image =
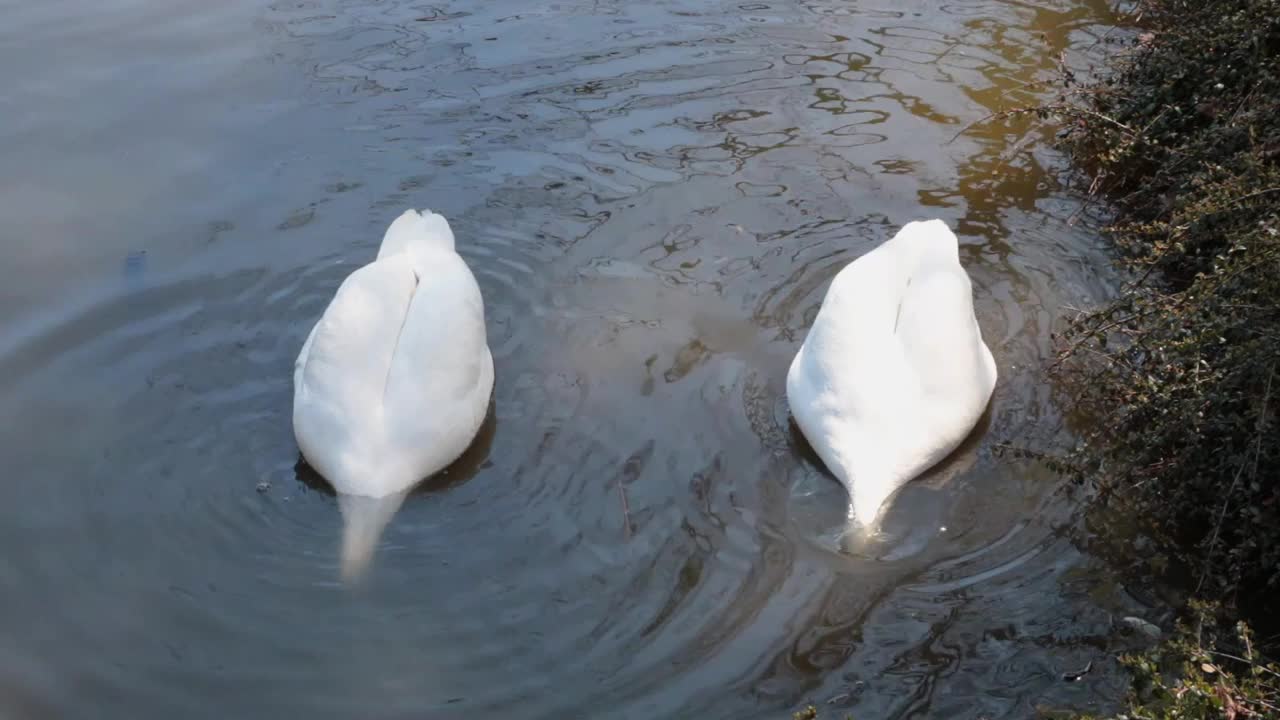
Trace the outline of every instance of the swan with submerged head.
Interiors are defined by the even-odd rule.
[[[408,210],[388,227],[375,260],[349,274],[303,345],[294,368],[293,426],[302,457],[336,489],[344,524],[341,563],[343,578],[356,579],[368,564],[383,529],[414,485],[450,465],[472,442],[485,419],[494,382],[494,365],[487,343],[482,294],[470,269],[455,249],[453,232],[444,217],[429,211]]]
[[[867,533],[874,532],[888,499],[905,483],[935,465],[958,447],[980,419],[992,395],[997,375],[995,362],[977,324],[970,280],[960,262],[957,238],[941,220],[908,223],[892,238],[843,268],[834,278],[810,330],[788,371],[786,386],[791,413],[804,436],[850,495],[849,517]]]

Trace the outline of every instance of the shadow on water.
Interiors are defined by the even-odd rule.
[[[1073,442],[1069,427],[1039,368],[1062,310],[1111,292],[1107,263],[1032,119],[980,122],[990,112],[1036,101],[1059,59],[1085,63],[1117,20],[1099,0],[873,4],[816,0],[743,2],[570,0],[556,4],[339,0],[21,4],[7,10],[0,36],[0,64],[22,68],[5,96],[0,212],[8,229],[0,275],[0,454],[7,469],[0,538],[11,550],[0,564],[0,715],[101,717],[780,718],[807,700],[859,717],[1025,718],[1041,707],[1101,711],[1123,694],[1111,618],[1164,611],[1124,581],[1070,486],[1041,464],[992,452],[1007,444],[1047,453]],[[388,222],[408,205],[445,213],[481,286],[498,380],[481,440],[453,466],[410,493],[372,546],[376,559],[357,589],[340,582],[341,512],[326,485],[300,463],[290,424],[292,361],[343,276],[372,257]],[[902,487],[871,553],[840,552],[832,531],[848,500],[789,426],[784,376],[834,274],[910,220],[931,215],[955,227],[1000,378],[984,427],[930,476]],[[1091,662],[1094,670],[1072,684],[1060,677]]]

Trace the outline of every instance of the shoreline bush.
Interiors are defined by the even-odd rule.
[[[1189,550],[1187,558],[1200,569],[1200,591],[1249,599],[1271,594],[1280,580],[1280,426],[1275,422],[1280,403],[1280,126],[1280,4],[1277,0],[1149,0],[1141,5],[1143,29],[1109,75],[1079,86],[1068,74],[1069,95],[1049,110],[1069,124],[1063,142],[1080,168],[1092,175],[1091,191],[1106,199],[1116,214],[1107,230],[1134,280],[1115,301],[1072,319],[1063,336],[1057,370],[1075,399],[1100,420],[1085,454],[1101,472],[1103,491],[1119,494]]]

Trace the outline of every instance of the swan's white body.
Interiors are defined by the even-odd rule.
[[[293,421],[297,442],[308,463],[329,481],[339,494],[344,516],[343,573],[356,573],[367,561],[381,531],[411,487],[456,460],[474,439],[485,417],[494,382],[493,361],[487,344],[482,296],[474,276],[455,250],[452,230],[440,214],[408,210],[389,226],[375,260],[348,275],[305,343],[295,363]]]
[[[976,323],[970,279],[960,263],[957,238],[941,220],[908,223],[897,235],[845,267],[834,278],[811,329],[789,369],[787,387],[789,405],[799,428],[828,468],[849,492],[851,504],[849,515],[867,531],[873,530],[884,504],[900,486],[942,460],[963,441],[983,414],[996,384],[996,365]]]

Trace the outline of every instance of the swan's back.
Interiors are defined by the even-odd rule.
[[[818,381],[825,390],[844,397],[843,406],[871,416],[884,417],[904,409],[904,388],[892,382],[870,382],[869,378],[891,379],[900,376],[905,364],[928,378],[926,384],[932,389],[943,382],[933,377],[947,365],[932,358],[954,355],[954,347],[970,344],[975,325],[969,279],[958,261],[958,241],[942,221],[935,221],[909,223],[895,236],[844,267],[833,280],[793,367],[797,381]]]
[[[972,281],[960,262],[958,240],[942,220],[909,223],[899,235],[905,235],[908,275],[898,310],[895,333],[902,348],[904,359],[911,364],[920,382],[920,390],[926,402],[943,401],[968,404],[977,396],[984,406],[994,384],[995,370],[994,359],[983,341],[974,310]]]
[[[473,275],[461,257],[451,250],[426,254],[427,263],[400,333],[398,349],[392,356],[383,400],[384,416],[393,422],[387,432],[402,445],[428,444],[426,437],[457,451],[430,472],[436,472],[460,455],[482,424],[493,383],[493,365],[486,339],[482,296]]]
[[[408,211],[389,227],[376,260],[352,273],[343,283],[299,355],[295,372],[294,427],[303,456],[341,493],[378,497],[401,491],[445,467],[464,451],[483,421],[493,383],[492,359],[486,341],[482,297],[471,270],[453,248],[453,237],[446,221],[438,215]]]
[[[970,280],[959,261],[958,241],[944,223],[936,221],[908,223],[897,235],[845,267],[834,278],[813,325],[788,373],[787,393],[797,424],[829,469],[850,489],[856,516],[869,526],[884,500],[903,483],[937,463],[958,446],[981,416],[995,383],[995,364],[976,324]]]

